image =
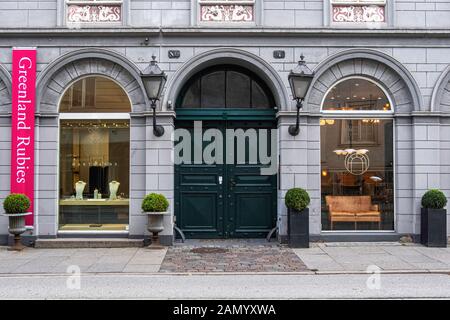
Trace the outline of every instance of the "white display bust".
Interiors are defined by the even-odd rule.
[[[81,200],[83,199],[83,195],[84,189],[86,185],[86,183],[82,181],[79,181],[75,183],[76,197],[77,200]]]
[[[120,184],[120,183],[114,180],[109,183],[110,195],[109,199],[112,200],[116,200],[117,198],[117,194]]]

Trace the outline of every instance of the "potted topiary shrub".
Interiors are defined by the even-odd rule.
[[[306,190],[299,188],[292,188],[286,193],[285,200],[285,204],[288,209],[288,241],[290,247],[299,248],[309,248],[309,210],[307,207],[310,203],[310,198]]]
[[[9,231],[14,237],[14,245],[8,249],[10,250],[19,251],[23,250],[24,247],[21,243],[21,234],[26,231],[25,218],[28,215],[33,214],[28,211],[30,207],[30,199],[26,195],[22,194],[16,194],[12,193],[6,197],[3,203],[3,207],[6,214],[3,214],[9,218]]]
[[[431,189],[424,194],[421,202],[422,206],[421,211],[421,244],[431,247],[447,247],[447,212],[444,208],[447,203],[447,199],[442,191],[435,189]]]
[[[142,203],[142,209],[144,213],[148,215],[148,223],[147,227],[148,231],[152,233],[151,246],[150,244],[149,248],[154,249],[158,249],[165,248],[160,244],[159,237],[159,233],[163,231],[164,229],[163,221],[164,215],[168,214],[167,210],[169,205],[168,201],[164,195],[155,193],[149,193],[144,199]]]

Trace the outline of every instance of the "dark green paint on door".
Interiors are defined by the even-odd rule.
[[[183,231],[188,238],[251,238],[264,237],[276,225],[277,191],[277,175],[260,175],[262,165],[258,156],[256,163],[250,163],[248,152],[244,163],[238,163],[237,159],[231,164],[207,164],[203,162],[194,164],[194,156],[192,147],[191,164],[180,164],[175,166],[175,212],[177,224]],[[225,119],[213,121],[209,120],[202,122],[202,131],[212,128],[220,130],[223,134],[223,147],[224,163],[227,152],[225,135],[226,129],[267,129],[268,134],[276,125],[275,121],[261,120],[246,121],[226,120]],[[176,120],[176,128],[183,128],[193,133],[194,124],[193,120]],[[247,140],[246,145],[246,153],[250,146]],[[203,148],[210,143],[203,142]],[[238,152],[234,152],[235,158]],[[238,143],[234,143],[235,148]]]

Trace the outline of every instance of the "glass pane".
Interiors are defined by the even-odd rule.
[[[96,104],[96,78],[90,77],[91,78],[87,78],[84,80],[85,90],[85,108],[88,109],[95,108]],[[109,82],[113,83],[112,81],[100,78],[97,79],[102,80],[105,82]]]
[[[252,107],[255,108],[271,108],[275,106],[271,105],[270,100],[267,95],[259,85],[254,81],[252,81]]]
[[[393,120],[367,119],[349,120],[327,119],[321,119],[321,182],[322,230],[394,230],[394,205],[393,142]]]
[[[196,81],[192,83],[185,94],[183,98],[183,100],[180,106],[182,108],[199,108],[201,107],[200,102],[200,80],[196,80]]]
[[[246,75],[238,72],[232,71],[228,71],[227,74],[226,100],[227,108],[248,108],[251,106],[250,95],[250,88],[251,82],[250,78]]]
[[[177,101],[176,108],[274,108],[272,93],[264,87],[259,85],[260,81],[256,75],[254,76],[249,72],[242,71],[242,69],[237,69],[232,66],[223,66],[222,70],[217,70],[216,66],[212,71],[205,70],[193,77],[185,86],[181,92],[180,98]]]
[[[72,98],[71,96],[72,101],[70,105],[71,108],[82,108],[83,106],[83,81],[77,81],[72,87]],[[69,90],[65,93],[68,94],[70,90]],[[65,100],[63,96],[63,101],[67,100],[66,99]]]
[[[60,141],[60,215],[59,224],[60,230],[126,230],[128,226],[129,202],[129,173],[130,133],[128,120],[65,120],[61,122]]]
[[[204,75],[201,79],[201,108],[225,108],[225,71],[219,71]]]
[[[346,111],[350,110],[381,111],[390,111],[391,107],[389,101],[384,93],[376,84],[367,80],[354,78],[342,82],[333,87],[326,97],[323,106],[323,110]]]
[[[119,85],[113,81],[103,77],[88,77],[80,80],[73,84],[65,93],[60,104],[60,112],[95,112],[97,113],[112,112],[116,113],[121,112],[131,112],[131,105],[127,95]]]

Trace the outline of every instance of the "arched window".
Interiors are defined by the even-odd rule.
[[[114,81],[104,77],[90,76],[79,80],[72,84],[65,92],[60,101],[60,118],[59,199],[59,232],[84,231],[128,231],[129,209],[130,119],[131,103],[125,91]]]
[[[343,80],[333,85],[325,95],[322,105],[322,117],[320,121],[322,230],[329,231],[334,230],[347,231],[376,230],[393,231],[395,226],[394,203],[394,152],[393,107],[388,96],[382,88],[370,79],[359,77],[351,77]]]
[[[198,73],[191,78],[182,89],[177,102],[177,108],[193,108],[197,109],[216,108],[248,108],[269,109],[275,106],[274,99],[269,88],[256,74],[246,69],[234,66],[222,65],[206,69]]]
[[[357,112],[366,111],[383,111],[388,112],[392,111],[392,107],[386,94],[377,84],[367,79],[357,77],[359,78],[354,78],[346,79],[334,85],[328,92],[324,100],[322,108],[323,111],[353,111]]]
[[[66,91],[61,100],[60,107],[60,113],[77,113],[81,112],[98,113],[112,112],[116,113],[123,112],[131,112],[131,108],[130,101],[127,95],[124,91],[118,84],[108,78],[98,77],[87,77],[77,81],[70,87]]]

